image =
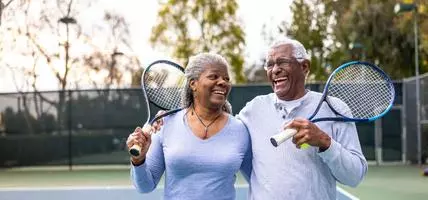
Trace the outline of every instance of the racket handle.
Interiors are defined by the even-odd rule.
[[[291,129],[286,129],[283,131],[271,137],[270,140],[273,146],[277,147],[278,146],[290,138],[294,136],[297,132],[297,130],[295,129],[293,129],[289,128]]]
[[[129,149],[129,153],[133,156],[136,157],[140,156],[141,151],[142,147],[139,145],[135,144]],[[145,124],[142,129],[143,132],[149,132],[151,135],[151,125],[147,124]]]
[[[141,147],[139,145],[135,144],[130,148],[129,152],[132,156],[137,157],[139,156],[141,151]]]

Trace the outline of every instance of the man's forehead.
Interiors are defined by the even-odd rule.
[[[286,44],[271,48],[269,52],[268,53],[268,58],[286,57],[291,57],[293,54],[293,46],[290,44]]]

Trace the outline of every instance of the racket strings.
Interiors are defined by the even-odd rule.
[[[168,110],[172,109],[181,108],[181,96],[185,83],[184,73],[180,70],[172,66],[159,64],[160,65],[153,66],[147,71],[144,77],[144,85],[148,99],[152,102],[161,107]]]
[[[369,66],[358,64],[351,67],[342,68],[332,79],[328,87],[328,95],[331,96],[336,97],[346,103],[351,111],[350,116],[344,116],[352,118],[369,118],[377,116],[387,110],[391,101],[394,97],[393,90],[391,83],[378,71]],[[334,103],[331,105],[337,110],[341,110],[344,108],[337,107],[341,105]]]

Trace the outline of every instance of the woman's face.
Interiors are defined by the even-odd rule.
[[[231,89],[231,85],[227,67],[219,64],[215,64],[213,65],[208,65],[204,67],[205,69],[197,80],[192,80],[190,84],[191,87],[194,92],[194,98],[195,102],[197,102],[201,105],[208,108],[221,108],[225,103],[229,94]]]

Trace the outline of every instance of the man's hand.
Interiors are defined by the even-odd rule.
[[[293,128],[299,131],[293,136],[292,142],[297,145],[295,146],[299,149],[301,145],[305,143],[310,145],[313,146],[319,147],[319,150],[322,152],[326,150],[330,147],[331,142],[331,138],[326,133],[321,130],[313,123],[306,119],[298,118],[292,121],[286,128]]]
[[[153,133],[155,133],[159,131],[163,125],[163,118],[161,118],[159,119],[153,123],[152,128]],[[155,115],[158,116],[163,114],[167,111],[161,110]]]

